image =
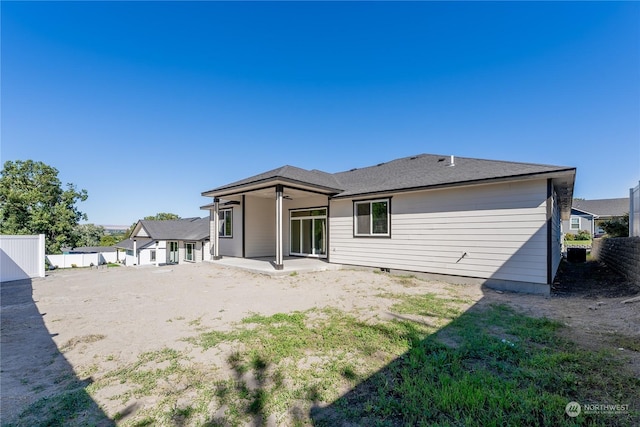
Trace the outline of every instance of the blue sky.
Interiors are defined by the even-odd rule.
[[[548,2],[411,2],[401,3],[321,2],[317,3],[141,2],[1,2],[1,160],[40,160],[59,169],[62,182],[71,182],[88,191],[89,199],[79,205],[93,224],[130,224],[142,216],[171,211],[184,217],[204,215],[200,192],[286,164],[335,172],[420,153],[425,153],[573,166],[578,167],[575,196],[587,198],[625,197],[640,178],[640,3]]]

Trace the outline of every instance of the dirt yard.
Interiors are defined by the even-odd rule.
[[[1,411],[3,424],[13,421],[30,404],[65,389],[74,380],[88,383],[121,366],[135,362],[140,354],[168,347],[186,353],[194,363],[222,368],[229,355],[219,348],[206,351],[186,340],[205,329],[228,330],[237,322],[251,313],[267,315],[325,307],[333,307],[366,318],[388,316],[388,300],[378,297],[382,293],[431,293],[452,295],[469,301],[469,307],[476,304],[505,303],[528,315],[549,317],[566,324],[565,333],[573,340],[590,348],[612,348],[628,358],[630,367],[640,376],[640,302],[622,303],[640,293],[638,287],[625,282],[596,263],[564,267],[562,279],[556,286],[552,298],[492,291],[478,286],[448,284],[416,280],[406,280],[372,271],[346,270],[303,274],[272,278],[205,263],[203,264],[140,268],[79,269],[53,271],[44,279],[2,284],[2,396]],[[94,398],[108,420],[119,414],[123,419],[143,407],[154,403],[152,397],[123,407],[122,401],[109,399],[114,390],[98,390]]]

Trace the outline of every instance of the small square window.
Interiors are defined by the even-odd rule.
[[[356,236],[389,236],[390,224],[389,199],[377,200],[354,203],[354,223]]]

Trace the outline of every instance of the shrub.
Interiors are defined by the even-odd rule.
[[[73,268],[77,268],[77,265],[75,264],[71,264],[72,269]]]
[[[576,235],[571,233],[567,233],[566,235],[565,233],[565,240],[568,241],[572,241],[576,240]]]
[[[601,228],[605,230],[606,234],[610,237],[629,237],[629,213],[625,213],[622,217],[618,218],[614,218],[610,220],[604,222],[600,224]]]
[[[591,235],[588,231],[584,230],[580,230],[577,235],[576,238],[576,240],[591,240]]]

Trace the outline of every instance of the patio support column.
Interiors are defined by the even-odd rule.
[[[134,237],[133,242],[133,249],[134,265],[136,265],[138,264],[137,247],[136,240]]]
[[[281,270],[284,268],[283,263],[283,231],[282,222],[283,186],[280,184],[276,186],[276,255],[275,266],[276,270]]]
[[[222,258],[219,253],[219,199],[214,197],[214,208],[213,213],[214,219],[213,217],[214,228],[212,231],[211,241],[214,246],[213,256],[213,260],[219,260]]]

